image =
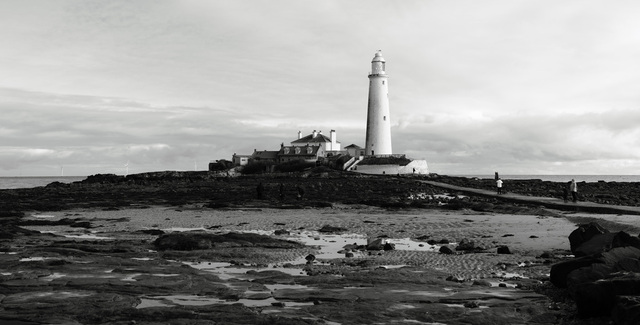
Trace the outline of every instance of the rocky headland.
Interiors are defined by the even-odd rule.
[[[640,262],[639,228],[631,223],[611,222],[606,216],[581,214],[544,208],[537,204],[517,204],[494,197],[462,195],[420,182],[426,179],[465,187],[494,189],[494,181],[442,176],[368,176],[319,168],[303,173],[229,177],[207,172],[159,172],[123,176],[95,175],[71,184],[54,183],[33,189],[0,190],[0,322],[10,324],[384,324],[409,322],[431,324],[633,324],[639,317],[636,285]],[[608,204],[637,205],[638,183],[580,183],[581,200],[602,200]],[[556,197],[564,184],[531,180],[509,182],[507,190],[525,195]]]

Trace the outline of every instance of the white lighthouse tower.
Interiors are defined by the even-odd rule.
[[[369,74],[369,89],[366,137],[365,155],[375,156],[380,155],[392,155],[392,147],[390,125],[390,121],[387,77],[385,70],[385,62],[380,50],[375,55],[372,61],[372,65],[371,74]]]

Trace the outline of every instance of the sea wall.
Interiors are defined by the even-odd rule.
[[[365,174],[386,174],[390,175],[403,174],[415,174],[428,175],[429,171],[428,166],[426,160],[413,160],[405,166],[400,166],[396,164],[367,165],[357,165],[357,168],[352,169],[352,171]]]

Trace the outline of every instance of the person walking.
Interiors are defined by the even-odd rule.
[[[569,191],[571,192],[572,200],[575,204],[577,201],[577,185],[574,179],[572,179],[569,186]]]
[[[498,178],[496,182],[497,190],[497,194],[502,194],[502,190],[503,180],[502,182],[501,178]]]

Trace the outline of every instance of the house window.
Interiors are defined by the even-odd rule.
[[[295,154],[300,154],[300,149],[301,148],[297,147],[295,149]]]
[[[288,148],[284,148],[284,154],[289,154],[290,149]]]
[[[311,154],[313,149],[312,147],[308,147],[307,150],[307,154]]]

